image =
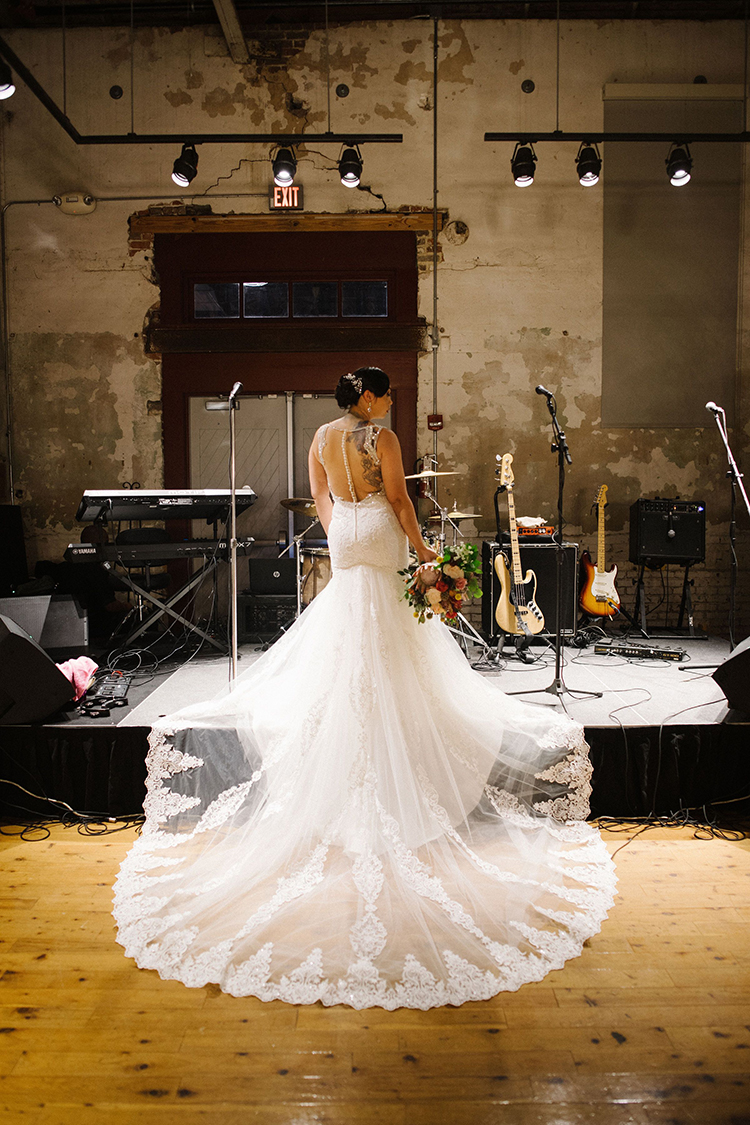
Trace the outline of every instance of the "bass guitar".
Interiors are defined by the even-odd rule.
[[[597,564],[593,565],[590,554],[584,550],[581,559],[581,591],[579,597],[579,605],[587,615],[600,617],[611,617],[620,612],[620,601],[615,585],[617,566],[613,566],[608,573],[605,569],[605,520],[604,511],[607,503],[606,496],[608,490],[606,485],[602,485],[598,490],[595,501],[598,511],[598,541]]]
[[[511,551],[512,576],[505,556],[501,551],[495,556],[494,567],[501,589],[495,610],[495,618],[499,627],[506,633],[517,635],[534,635],[540,633],[544,626],[544,616],[535,601],[536,587],[536,575],[529,569],[524,576],[522,571],[513,490],[512,454],[507,454],[502,457],[501,467],[495,473],[507,493]]]

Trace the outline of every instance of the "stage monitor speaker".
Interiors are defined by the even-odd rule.
[[[10,618],[0,615],[0,725],[21,724],[44,721],[66,704],[74,699],[74,687],[42,649]]]
[[[544,617],[545,623],[542,636],[554,635],[557,581],[557,549],[554,543],[535,543],[521,542],[519,550],[522,570],[524,574],[530,569],[535,573],[537,581],[536,602]],[[482,549],[483,570],[482,625],[487,638],[498,637],[502,632],[495,619],[495,610],[501,589],[494,567],[494,559],[500,548],[497,543],[484,541]],[[564,542],[562,603],[561,608],[561,630],[563,635],[572,635],[576,632],[578,611],[577,599],[578,559],[578,544]],[[502,548],[510,562],[510,543],[503,544]]]
[[[750,715],[750,636],[737,646],[713,674],[713,678],[721,688],[732,709]]]
[[[630,507],[630,548],[629,559],[633,563],[650,567],[659,567],[668,563],[687,565],[703,562],[705,558],[705,504],[674,499],[647,499],[641,498]]]

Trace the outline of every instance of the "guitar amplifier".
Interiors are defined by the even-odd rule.
[[[537,581],[535,600],[545,619],[545,624],[540,636],[547,637],[555,635],[555,621],[557,578],[557,546],[553,543],[531,543],[522,540],[519,544],[521,566],[523,573],[530,569],[535,573]],[[501,547],[495,542],[484,541],[482,545],[482,624],[485,635],[491,639],[503,634],[495,618],[495,611],[501,591],[501,587],[494,568],[495,555],[502,549],[510,562],[510,544]],[[576,632],[578,612],[578,544],[564,543],[562,600],[561,607],[561,631],[564,636],[571,636]]]
[[[641,498],[630,507],[630,543],[629,562],[657,569],[665,564],[690,565],[705,561],[705,503],[682,501],[675,499],[649,499]]]

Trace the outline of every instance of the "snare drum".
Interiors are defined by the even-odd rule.
[[[302,590],[302,603],[307,605],[320,593],[330,580],[332,573],[329,548],[302,548],[301,552],[303,585]]]

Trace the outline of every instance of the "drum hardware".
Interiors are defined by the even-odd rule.
[[[296,608],[295,621],[302,614],[302,594],[310,572],[303,577],[302,570],[302,554],[324,553],[328,554],[328,548],[311,548],[307,552],[302,546],[302,541],[309,531],[319,523],[317,511],[314,500],[310,498],[293,497],[280,500],[281,506],[290,511],[310,518],[312,522],[304,529],[295,535],[286,548],[279,554],[279,559],[294,549],[294,554],[296,565]],[[279,634],[262,647],[267,648],[278,638]],[[287,626],[282,626],[280,633],[285,633]]]
[[[405,476],[405,480],[415,480],[424,481],[438,476],[455,475],[459,475],[457,471],[446,471],[424,470],[422,472]]]
[[[317,521],[317,512],[314,500],[310,498],[294,498],[281,499],[280,504],[289,511],[309,517]]]
[[[467,519],[473,519],[482,518],[481,513],[469,512],[463,512],[459,511],[454,508],[448,514],[451,522]],[[426,523],[440,523],[442,519],[441,513],[435,513],[427,517]]]
[[[465,519],[479,518],[479,513],[458,512],[455,502],[453,511],[442,507],[427,485],[424,498],[432,502],[437,510],[425,521],[434,525],[437,533],[429,536],[438,555],[442,555],[446,545],[446,525],[450,525],[453,529],[452,546],[456,547],[459,536],[463,537],[458,525],[460,520]],[[459,613],[455,624],[446,627],[455,635],[462,646],[467,659],[469,658],[468,643],[472,642],[481,645],[485,658],[489,650],[486,642],[463,614]],[[443,472],[436,469],[430,469],[405,479],[415,479],[426,481],[439,476],[452,475],[460,475],[456,472]],[[437,466],[437,459],[432,457],[432,463]]]

